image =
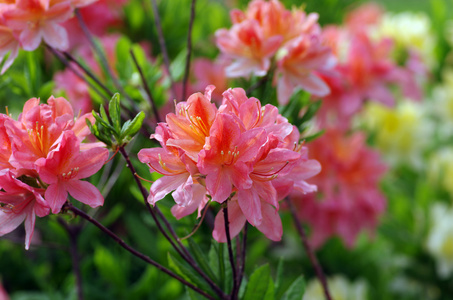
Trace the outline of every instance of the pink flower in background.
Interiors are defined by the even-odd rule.
[[[292,201],[298,206],[300,218],[312,226],[311,242],[316,247],[322,245],[326,239],[334,235],[340,236],[348,246],[352,247],[359,233],[363,230],[368,230],[371,234],[376,226],[380,215],[385,211],[386,201],[379,189],[379,181],[385,172],[386,167],[380,158],[378,153],[368,148],[365,143],[365,135],[359,132],[347,135],[341,130],[329,128],[323,135],[310,144],[310,151],[315,159],[319,161],[323,167],[322,171],[310,181],[317,185],[320,193],[319,197],[315,194],[304,195],[296,190],[291,196]]]
[[[198,58],[193,61],[193,70],[192,74],[195,81],[192,85],[192,89],[196,91],[199,90],[203,90],[206,86],[211,85],[216,86],[216,89],[212,91],[212,100],[218,102],[222,102],[222,92],[228,88],[227,83],[227,78],[225,72],[225,67],[227,63],[227,59],[222,59],[214,61],[207,59],[202,58]]]
[[[96,173],[101,168],[108,158],[108,149],[97,147],[84,151],[80,151],[80,143],[78,139],[72,131],[65,131],[62,135],[61,140],[57,148],[51,151],[46,158],[41,158],[36,161],[37,170],[40,177],[48,186],[45,193],[45,198],[53,213],[58,213],[65,202],[66,202],[68,193],[77,200],[92,207],[97,207],[103,204],[104,200],[97,188],[89,182],[80,180]]]
[[[70,1],[42,0],[18,0],[14,8],[6,11],[3,15],[5,20],[5,23],[10,29],[20,31],[19,40],[24,50],[31,51],[35,50],[40,44],[42,39],[52,47],[61,50],[65,50],[69,47],[68,40],[68,36],[66,30],[59,24],[71,18],[73,12],[73,8]]]
[[[345,20],[345,24],[348,29],[354,31],[362,31],[367,29],[371,26],[377,25],[381,19],[384,12],[384,10],[379,4],[372,2],[366,3],[361,5],[350,12],[346,15]]]
[[[20,47],[19,42],[14,34],[13,30],[6,26],[1,25],[2,23],[0,22],[0,62],[1,64],[9,52],[9,57],[5,60],[0,74],[3,75],[6,70],[11,66],[18,54],[19,48]]]
[[[221,29],[216,32],[216,44],[224,54],[234,59],[233,63],[228,66],[225,70],[228,77],[234,77],[247,76],[251,74],[258,76],[264,76],[267,72],[270,66],[270,59],[277,51],[281,45],[283,38],[280,36],[265,37],[263,30],[257,21],[253,20],[246,20],[235,25],[229,30]]]
[[[87,5],[85,5],[79,9],[79,12],[91,33],[99,37],[101,37],[108,34],[108,28],[119,27],[122,23],[122,11],[127,0],[99,0]],[[86,37],[76,17],[73,17],[62,24],[68,32],[70,32],[69,38],[70,48],[74,48],[78,46],[82,46],[87,43]],[[89,3],[94,1],[88,1]]]
[[[71,99],[71,104],[76,114],[84,114],[89,113],[93,110],[93,106],[91,98],[89,92],[89,88],[86,82],[82,79],[75,75],[73,71],[69,69],[65,69],[64,71],[56,72],[54,76],[55,86],[55,90],[66,93],[67,99]],[[74,64],[73,67],[77,67]]]
[[[35,215],[42,217],[48,215],[50,211],[47,203],[42,196],[45,190],[37,188],[34,188],[15,178],[11,171],[7,170],[0,170],[0,236],[8,233],[12,231],[25,221],[25,228],[26,232],[25,243],[25,248],[28,250],[34,232],[35,220]]]
[[[316,96],[322,97],[328,95],[330,91],[328,86],[316,72],[333,68],[335,63],[335,59],[332,55],[330,48],[321,44],[320,36],[312,35],[305,35],[294,39],[287,43],[281,51],[285,54],[277,60],[277,70],[275,78],[277,85],[278,102],[283,105],[287,104],[296,87],[299,87]]]
[[[2,284],[1,283],[0,281],[0,299],[3,300],[10,300],[10,299]]]

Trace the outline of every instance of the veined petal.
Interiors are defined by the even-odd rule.
[[[35,213],[33,207],[30,205],[27,209],[26,215],[25,222],[24,224],[26,233],[25,242],[25,249],[28,250],[33,236],[35,224]]]
[[[270,239],[274,241],[280,241],[282,236],[283,231],[281,219],[276,209],[270,205],[263,203],[262,206],[262,210],[263,220],[261,224],[256,227]]]
[[[245,217],[247,218],[248,222],[254,226],[257,226],[261,224],[263,218],[261,212],[261,203],[260,198],[257,192],[253,189],[241,190],[238,191],[238,203]]]
[[[187,171],[187,173],[183,173],[178,175],[170,176],[164,176],[156,180],[151,186],[150,193],[148,198],[148,202],[153,205],[158,201],[164,198],[168,194],[174,190],[175,190],[184,184],[187,180],[190,175]]]
[[[64,204],[67,199],[68,193],[65,186],[63,182],[56,182],[58,183],[50,184],[46,190],[45,194],[45,198],[50,207],[52,211],[52,213],[56,214],[60,212],[61,208]]]
[[[1,210],[0,211],[0,236],[2,236],[12,231],[18,227],[24,220],[26,216],[25,214],[17,214],[10,212],[5,212]]]
[[[75,199],[94,208],[98,207],[103,205],[104,201],[103,197],[99,191],[94,185],[89,182],[80,180],[71,180],[66,183],[66,188],[70,195]]]
[[[218,168],[217,172],[212,173],[208,173],[206,179],[206,187],[212,198],[212,200],[221,203],[229,197],[232,192],[232,181],[229,172],[228,168],[222,169],[223,168]]]

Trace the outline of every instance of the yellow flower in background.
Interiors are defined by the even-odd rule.
[[[436,59],[434,51],[434,47],[436,44],[435,35],[431,29],[431,22],[428,16],[421,12],[416,13],[412,12],[404,12],[400,13],[385,13],[382,18],[377,30],[377,36],[393,38],[398,48],[411,49],[415,49],[420,55],[424,63],[431,69],[436,66]]]
[[[449,278],[453,271],[453,208],[441,203],[435,203],[431,209],[431,214],[432,226],[428,235],[427,242],[427,250],[435,258],[438,275],[442,278]]]
[[[418,168],[423,165],[422,154],[425,146],[429,140],[425,137],[432,132],[432,124],[425,116],[422,104],[406,100],[397,104],[394,108],[390,108],[375,102],[368,103],[362,117],[363,122],[366,127],[375,134],[375,145],[381,152],[387,161],[392,165],[402,162],[406,162]]]
[[[329,290],[333,300],[363,300],[367,299],[367,286],[365,282],[361,280],[354,283],[352,283],[344,277],[340,275],[336,275],[328,279],[328,284]],[[324,300],[325,298],[321,284],[318,280],[311,280],[307,285],[305,294],[302,300]]]

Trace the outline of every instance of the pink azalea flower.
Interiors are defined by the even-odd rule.
[[[0,75],[3,75],[6,70],[11,66],[18,54],[19,49],[20,45],[13,32],[9,27],[1,25],[0,21],[0,63],[2,63],[8,53],[10,54],[5,61],[1,70]]]
[[[42,38],[48,44],[53,47],[60,50],[66,50],[68,47],[68,38],[66,30],[59,24],[71,18],[73,12],[73,8],[70,1],[48,0],[17,0],[15,9],[9,10],[4,13],[6,25],[13,30],[20,30],[19,40],[24,50],[31,51],[35,50],[40,45]]]
[[[122,24],[122,11],[127,0],[99,0],[95,2],[79,8],[79,12],[91,33],[99,37],[105,36],[108,32],[109,28],[116,27]],[[75,16],[61,24],[67,31],[71,33],[69,36],[69,43],[71,49],[77,46],[82,46],[87,43],[86,37],[76,17]],[[89,3],[94,1],[88,1]]]
[[[216,118],[211,128],[210,135],[206,142],[206,144],[199,154],[199,160],[197,165],[201,173],[206,175],[206,188],[212,197],[212,200],[221,203],[228,198],[233,191],[233,186],[239,189],[247,189],[251,187],[252,181],[249,176],[252,170],[250,163],[254,160],[260,148],[266,140],[266,135],[264,130],[260,128],[251,129],[246,131],[241,121],[236,118],[232,115],[219,113]]]
[[[5,127],[5,121],[10,119],[10,117],[3,114],[0,114],[0,170],[13,168],[9,162],[12,153],[11,148],[11,143]]]
[[[104,199],[101,194],[95,186],[89,182],[80,180],[96,173],[103,165],[108,158],[108,150],[100,147],[92,148],[85,151],[80,151],[80,143],[73,131],[65,131],[62,135],[61,140],[57,148],[51,151],[46,158],[41,158],[36,161],[37,170],[40,177],[48,186],[45,193],[45,198],[53,213],[58,213],[65,202],[66,202],[68,193],[77,200],[92,207],[97,207],[103,204]]]
[[[262,28],[256,20],[246,20],[235,25],[229,30],[221,29],[216,32],[216,44],[224,54],[234,59],[234,62],[226,68],[226,76],[231,77],[247,76],[253,73],[255,76],[264,76],[267,72],[270,66],[270,59],[278,50],[283,40],[283,36],[274,36],[266,38]]]
[[[204,95],[200,93],[192,94],[186,102],[179,102],[176,107],[176,114],[171,113],[166,116],[167,123],[172,136],[167,142],[168,147],[169,146],[177,147],[185,151],[186,155],[196,162],[198,159],[198,154],[203,147],[210,132],[211,127],[216,117],[217,111],[215,104],[211,103],[211,94],[214,87],[212,86],[208,86]]]
[[[386,170],[386,166],[382,162],[377,152],[368,148],[365,143],[365,135],[359,132],[347,136],[344,132],[330,128],[322,136],[311,143],[310,150],[314,158],[323,164],[323,169],[320,174],[314,177],[311,181],[317,185],[322,196],[318,199],[317,195],[313,194],[304,195],[296,190],[290,197],[299,208],[299,214],[301,218],[312,226],[311,243],[318,248],[327,238],[333,235],[339,235],[349,247],[353,246],[358,234],[364,229],[373,232],[378,222],[378,218],[386,206],[386,201],[379,189],[379,181]]]
[[[47,100],[48,104],[40,104],[40,100],[35,98],[29,100],[25,103],[22,114],[19,115],[18,122],[11,119],[5,121],[6,130],[11,142],[12,155],[10,161],[11,165],[18,169],[24,169],[35,170],[35,161],[40,158],[46,158],[49,153],[58,146],[57,142],[64,131],[68,130],[72,130],[81,142],[90,132],[86,124],[85,118],[94,119],[91,114],[87,114],[74,121],[74,115],[71,105],[63,98],[55,98],[52,96]],[[90,147],[89,144],[83,147]]]
[[[316,96],[326,96],[330,91],[328,86],[316,72],[318,71],[330,69],[335,65],[335,60],[331,53],[330,48],[322,45],[318,35],[304,35],[292,40],[285,45],[283,49],[286,53],[277,62],[277,71],[276,76],[278,100],[280,104],[287,104],[296,87],[299,87]]]
[[[319,17],[317,13],[311,13],[307,15],[304,11],[296,9],[290,11],[285,9],[284,5],[280,1],[276,0],[265,1],[261,0],[254,0],[249,3],[247,10],[243,12],[237,9],[233,9],[230,14],[232,20],[234,24],[242,22],[245,20],[249,19],[258,21],[263,30],[265,36],[270,37],[279,35],[283,37],[283,42],[286,42],[303,34],[319,34],[320,30],[320,26],[317,22]]]
[[[370,26],[377,25],[381,19],[384,12],[383,8],[377,3],[370,2],[365,4],[361,5],[352,11],[347,14],[345,18],[345,23],[349,30],[361,30],[368,29]]]
[[[19,226],[25,219],[25,228],[26,232],[25,247],[28,250],[34,231],[35,219],[35,215],[42,217],[49,214],[49,206],[42,196],[45,190],[32,187],[16,179],[10,170],[1,170],[0,175],[0,236],[9,233]]]

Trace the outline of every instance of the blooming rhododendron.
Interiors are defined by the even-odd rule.
[[[167,114],[167,123],[160,123],[153,137],[160,142],[162,148],[142,149],[138,155],[139,159],[150,167],[150,171],[164,175],[152,184],[148,201],[153,204],[172,191],[176,204],[171,211],[178,218],[188,215],[198,209],[199,213],[209,200],[221,203],[227,203],[231,237],[236,236],[247,221],[261,231],[271,240],[280,240],[282,233],[282,225],[278,214],[279,202],[294,188],[300,185],[302,191],[307,192],[312,190],[304,180],[318,173],[320,169],[318,163],[308,159],[305,146],[299,144],[298,135],[294,133],[295,128],[285,118],[278,114],[278,109],[271,105],[261,106],[259,99],[247,97],[244,90],[239,88],[229,89],[223,93],[223,101],[218,110],[209,99],[214,86],[207,86],[205,95],[198,93],[191,95],[187,101],[176,104],[177,114]],[[221,210],[216,217],[213,237],[220,242],[226,242],[223,212]],[[287,174],[299,174],[287,180]]]
[[[319,16],[313,13],[307,15],[304,11],[295,9],[291,11],[285,9],[283,5],[277,0],[266,1],[260,0],[253,0],[245,12],[236,9],[231,11],[231,18],[234,24],[230,30],[221,29],[216,32],[216,42],[221,51],[226,57],[230,57],[233,61],[225,70],[228,77],[248,76],[252,74],[259,76],[264,76],[270,71],[271,60],[275,60],[277,69],[274,80],[277,87],[279,103],[286,104],[296,88],[301,88],[319,96],[325,96],[330,92],[329,88],[317,72],[322,71],[327,71],[335,65],[330,47],[323,44],[321,37],[321,28],[317,22]]]
[[[63,98],[55,98],[51,96],[46,104],[41,104],[39,99],[33,98],[27,101],[17,121],[6,115],[0,113],[0,140],[1,144],[0,165],[0,236],[10,232],[25,220],[26,236],[25,245],[28,250],[34,228],[35,216],[44,217],[51,212],[58,213],[66,201],[68,193],[76,199],[94,207],[102,205],[103,197],[91,183],[79,180],[90,176],[99,170],[108,158],[108,150],[104,148],[98,143],[81,143],[90,132],[85,122],[87,118],[92,120],[92,115],[85,115],[75,120],[73,110],[68,101]]]
[[[379,190],[378,182],[387,168],[381,161],[378,153],[368,148],[365,144],[365,137],[362,133],[358,132],[348,136],[338,129],[328,129],[324,135],[311,143],[310,150],[314,158],[322,164],[323,168],[321,172],[310,181],[317,185],[321,196],[319,200],[315,194],[302,195],[297,190],[290,196],[299,208],[299,215],[312,226],[311,242],[318,248],[327,238],[333,235],[338,235],[351,247],[362,229],[373,231],[377,223],[379,215],[383,212],[386,206],[386,200]]]

